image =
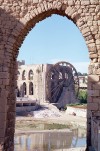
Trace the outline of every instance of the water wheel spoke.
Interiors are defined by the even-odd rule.
[[[52,97],[58,92],[61,87],[62,89],[62,85],[59,85],[59,86],[56,90],[52,96]]]
[[[71,89],[72,87],[72,90],[75,90],[76,96],[77,97],[79,89],[79,81],[78,74],[76,70],[73,65],[69,64],[71,63],[60,61],[62,62],[59,62],[51,67],[47,74],[47,81],[48,94],[48,98],[53,101],[53,99],[58,99],[59,101],[59,98],[61,95],[63,87],[67,87]],[[51,87],[50,84],[48,84],[50,81],[51,83]],[[53,81],[53,86],[52,84],[52,79]],[[50,90],[50,94],[49,92]]]
[[[58,86],[51,90],[51,92],[52,92],[58,88],[59,88],[61,84],[62,86],[64,81],[62,81],[62,83],[61,81],[59,85],[56,85]]]

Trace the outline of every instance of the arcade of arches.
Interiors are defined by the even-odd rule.
[[[15,121],[15,96],[16,78],[17,71],[16,60],[18,53],[19,48],[29,31],[40,21],[54,14],[58,14],[66,17],[74,22],[79,29],[83,36],[86,42],[89,52],[89,56],[91,60],[89,67],[88,86],[88,98],[87,129],[87,151],[90,146],[94,147],[96,151],[100,151],[100,146],[98,138],[99,132],[98,132],[100,112],[100,0],[0,0],[0,151],[14,151],[13,145],[14,141]]]

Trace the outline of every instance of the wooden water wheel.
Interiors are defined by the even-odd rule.
[[[78,74],[74,66],[71,64],[67,62],[61,61],[63,62],[59,62],[55,64],[51,67],[47,73],[46,78],[46,88],[47,100],[52,103],[57,103],[62,93],[63,89],[63,88],[67,88],[70,92],[71,91],[75,92],[75,98],[77,98],[79,90],[79,81]]]

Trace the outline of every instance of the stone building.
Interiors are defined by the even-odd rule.
[[[88,77],[86,76],[78,76],[79,80],[79,88],[82,89],[87,89],[87,87]]]
[[[18,60],[18,64],[17,81],[17,97],[26,97],[29,99],[35,100],[39,103],[47,102],[59,104],[57,105],[60,109],[60,107],[64,107],[65,105],[70,103],[74,103],[78,101],[75,95],[75,84],[74,77],[72,69],[72,68],[67,62],[63,67],[60,63],[56,64],[56,66],[52,64],[39,64],[25,65],[25,61],[19,62]],[[78,78],[79,77],[75,76],[75,81],[76,79],[78,83]],[[64,66],[67,65],[69,66]],[[55,71],[56,69],[56,73]],[[55,66],[55,69],[54,67]]]
[[[45,74],[47,69],[46,69],[48,65],[40,64],[25,65],[25,62],[18,62],[18,66],[17,79],[17,85],[18,91],[17,96],[20,97],[27,97],[33,100],[37,100],[42,102],[41,103],[45,100]]]

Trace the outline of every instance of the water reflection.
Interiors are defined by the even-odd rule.
[[[33,132],[35,133],[21,135],[19,134],[15,135],[15,151],[54,151],[58,150],[56,151],[61,151],[61,150],[73,147],[78,147],[85,146],[86,144],[86,131],[83,129],[73,129],[72,131],[64,130],[56,131],[52,130],[54,131],[37,132]]]

